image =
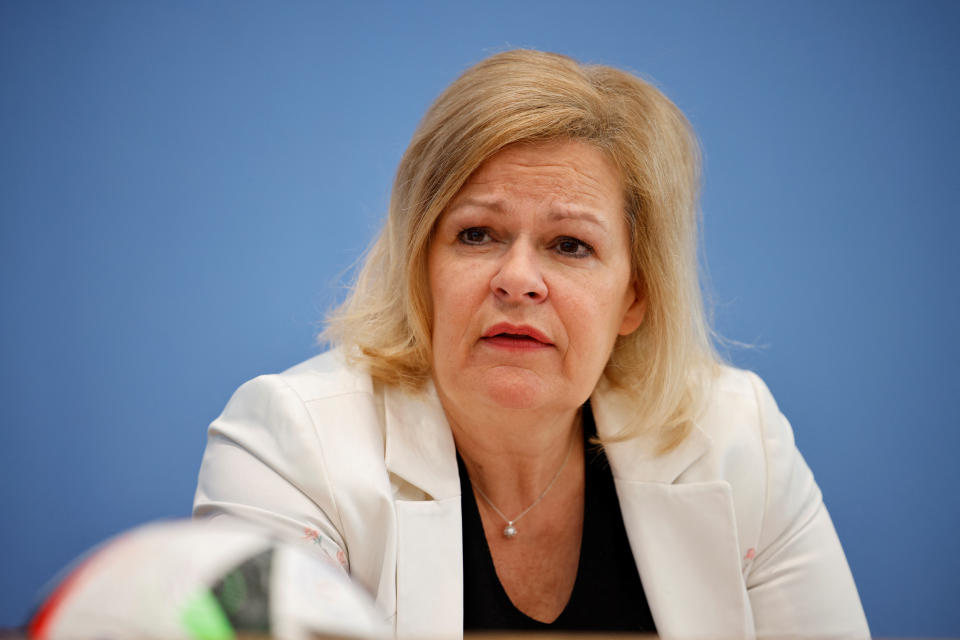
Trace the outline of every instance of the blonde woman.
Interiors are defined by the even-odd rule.
[[[210,429],[194,507],[196,516],[239,515],[305,538],[368,590],[400,637],[458,636],[466,629],[602,630],[658,633],[662,637],[868,636],[867,625],[847,563],[813,477],[794,445],[789,425],[760,378],[720,364],[711,346],[700,297],[696,267],[698,148],[686,118],[660,91],[629,73],[530,50],[496,54],[468,70],[441,95],[427,113],[399,166],[387,220],[348,299],[330,318],[325,337],[335,348],[279,375],[261,376],[240,388]]]

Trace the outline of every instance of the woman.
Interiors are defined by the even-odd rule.
[[[464,73],[429,109],[398,169],[387,222],[365,263],[352,295],[331,318],[326,336],[338,347],[279,375],[260,377],[242,387],[211,427],[195,502],[197,516],[226,514],[258,520],[305,537],[370,591],[399,636],[457,636],[464,628],[583,629],[657,632],[664,637],[808,635],[867,636],[868,630],[849,569],[811,473],[795,448],[790,429],[763,383],[755,375],[721,366],[710,345],[696,276],[696,206],[699,164],[695,138],[681,112],[656,89],[628,73],[541,52],[513,51],[492,56]]]

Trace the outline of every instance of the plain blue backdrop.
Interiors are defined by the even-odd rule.
[[[958,194],[960,2],[486,2],[482,3],[42,2],[0,2],[0,421],[0,627],[21,623],[40,587],[77,554],[114,533],[151,519],[188,516],[207,427],[239,383],[258,374],[281,370],[316,353],[314,334],[385,212],[393,171],[422,113],[434,97],[467,66],[496,51],[525,45],[626,68],[652,79],[689,115],[705,147],[704,258],[718,333],[757,348],[728,350],[731,360],[764,376],[794,426],[798,443],[816,474],[849,558],[875,635],[960,636],[958,397]]]

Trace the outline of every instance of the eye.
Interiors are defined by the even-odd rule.
[[[491,240],[489,232],[486,228],[478,227],[471,227],[462,230],[458,234],[458,240],[464,244],[471,245],[480,245]]]
[[[578,258],[585,258],[594,254],[593,248],[588,244],[582,241],[572,237],[568,237],[564,236],[557,239],[554,243],[554,249],[563,256]]]

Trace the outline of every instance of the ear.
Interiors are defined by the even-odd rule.
[[[638,280],[634,279],[633,283],[628,293],[628,299],[629,305],[624,314],[618,333],[620,335],[628,335],[632,333],[641,325],[645,315],[646,309],[646,298],[644,294],[643,289]]]

